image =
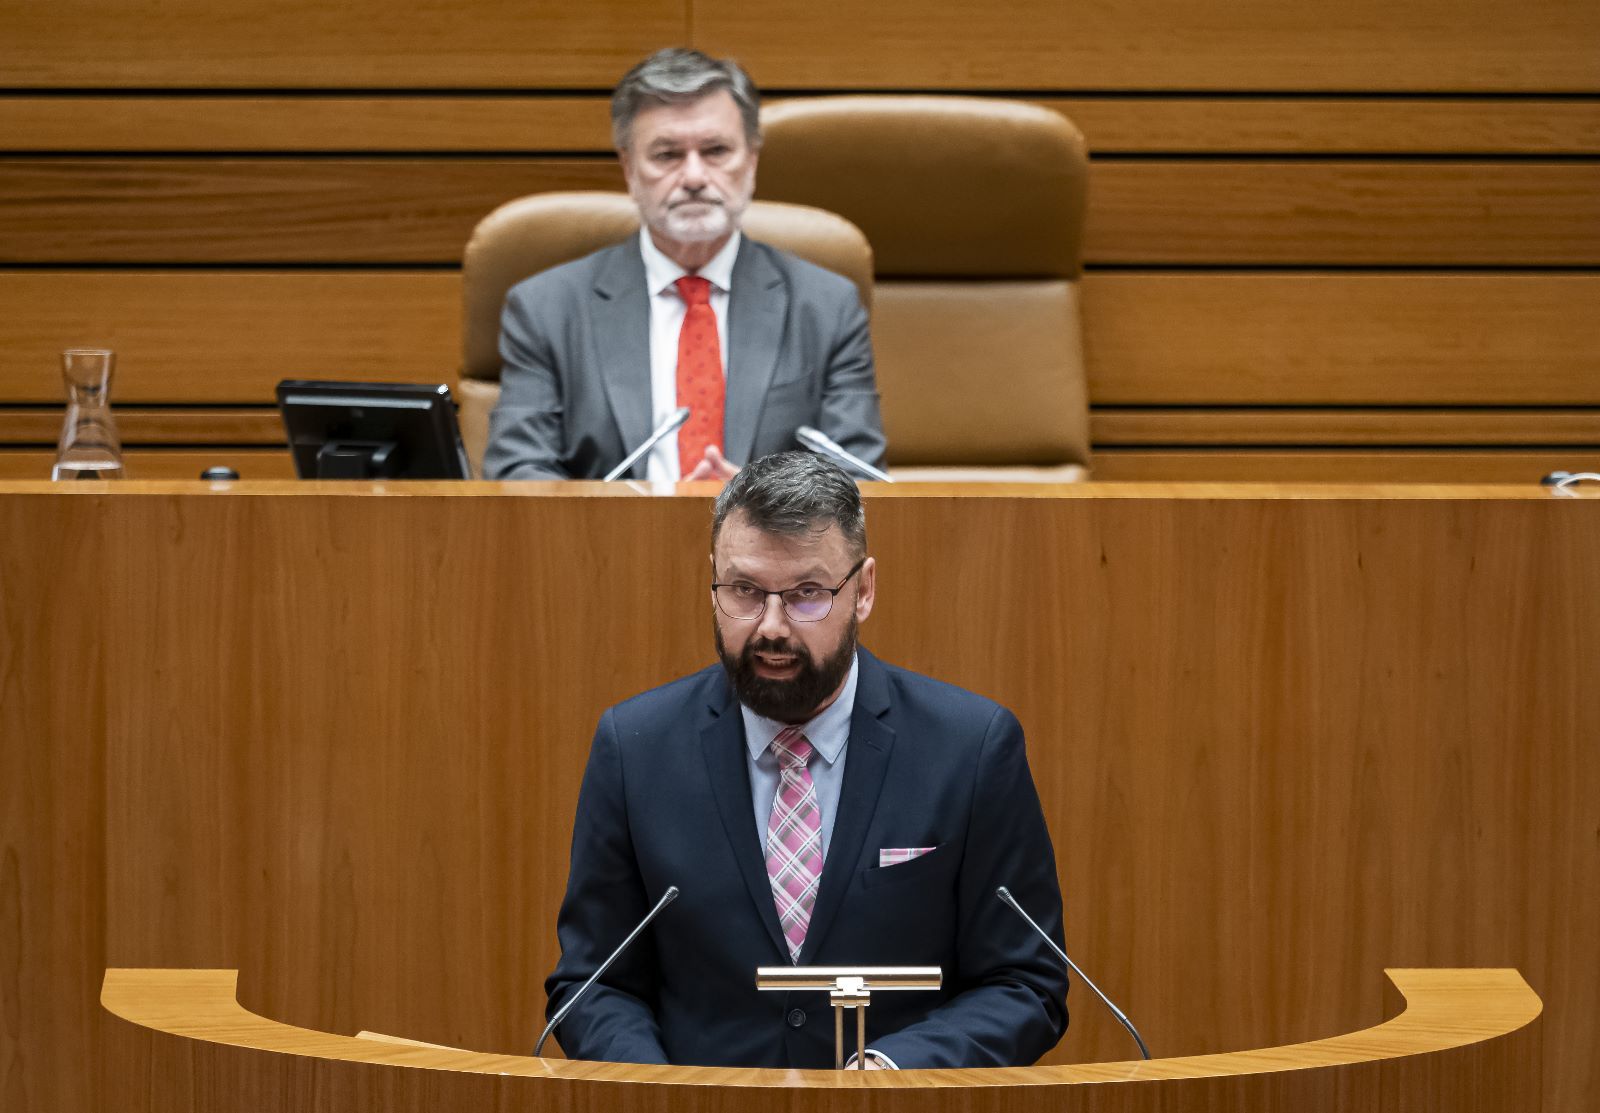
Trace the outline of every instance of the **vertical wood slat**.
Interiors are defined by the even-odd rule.
[[[103,898],[107,859],[104,788],[107,672],[119,669],[119,646],[100,638],[86,615],[104,609],[103,587],[111,558],[101,520],[86,503],[61,508],[45,531],[26,503],[0,495],[0,1104],[19,1113],[90,1113],[106,1106],[98,1071],[104,1017],[97,1003],[106,950],[107,912]],[[0,451],[0,475],[6,474],[5,453]]]

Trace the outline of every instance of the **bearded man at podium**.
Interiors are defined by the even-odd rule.
[[[974,1067],[1031,1064],[1057,1043],[1066,1028],[1066,973],[1025,923],[995,897],[1004,884],[1060,943],[1062,915],[1054,855],[1016,717],[988,699],[880,661],[856,643],[858,627],[874,609],[877,564],[867,553],[864,504],[852,479],[823,458],[797,452],[766,457],[742,468],[717,499],[712,529],[711,598],[719,663],[606,710],[595,735],[577,806],[568,887],[557,921],[562,958],[545,984],[553,1017],[672,885],[682,892],[571,1009],[555,1033],[568,1057],[630,1062],[812,1068],[833,1066],[831,1010],[823,991],[757,992],[755,969],[776,964],[939,966],[942,989],[881,995],[868,1012],[868,1068]],[[920,605],[940,606],[935,590]]]

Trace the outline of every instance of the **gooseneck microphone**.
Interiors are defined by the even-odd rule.
[[[887,473],[871,465],[848,451],[820,431],[810,426],[802,425],[796,431],[796,438],[802,446],[815,453],[829,457],[868,479],[883,482],[895,482]]]
[[[613,963],[664,908],[679,896],[680,889],[674,885],[668,887],[655,905],[623,941],[557,1012],[542,1031],[533,1051],[533,1057],[539,1057],[544,1044],[551,1033]],[[681,413],[688,413],[686,408]]]
[[[1577,497],[1578,493],[1576,489],[1579,484],[1585,482],[1600,483],[1600,473],[1588,472],[1571,473],[1564,471],[1554,471],[1541,478],[1541,484],[1552,489],[1552,493],[1569,497]]]
[[[1020,905],[1005,886],[1000,886],[996,891],[999,898],[1018,913],[1058,957],[1099,997],[1136,1041],[1144,1059],[1149,1060],[1151,1055],[1135,1027],[1127,1017],[1095,984],[1049,936]]]
[[[691,411],[689,407],[679,407],[657,426],[649,437],[603,478],[603,482],[611,482],[626,474],[636,461],[648,452],[663,438],[679,429],[689,418]]]

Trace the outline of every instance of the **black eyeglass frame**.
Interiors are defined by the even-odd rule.
[[[724,608],[718,593],[719,588],[747,587],[760,590],[756,585],[746,583],[720,582],[713,581],[711,585],[714,603],[718,611],[731,620],[751,622],[761,620],[772,595],[778,596],[788,618],[792,621],[800,623],[812,623],[824,621],[830,616],[837,596],[848,582],[860,572],[868,558],[864,555],[855,564],[838,585],[830,589],[818,585],[800,584],[787,589],[764,592],[760,608],[751,616],[739,616],[731,614]],[[803,618],[794,614],[785,595],[811,586],[829,593],[829,603],[827,612],[815,618]]]

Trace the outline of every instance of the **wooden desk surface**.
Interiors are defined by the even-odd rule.
[[[1558,496],[1537,484],[1390,484],[1081,482],[1060,484],[1022,483],[862,483],[862,491],[871,498],[1082,499],[1184,500],[1204,499],[1425,500],[1548,499]],[[672,483],[569,481],[534,482],[446,481],[363,482],[274,480],[208,481],[192,480],[142,480],[60,483],[43,480],[0,480],[0,495],[208,495],[392,497],[413,496],[561,498],[635,497],[715,497],[720,483]],[[1595,487],[1582,487],[1570,498],[1587,496]]]
[[[535,1080],[530,1086],[502,1081],[497,1109],[584,1107],[583,1085],[620,1084],[633,1090],[632,1109],[737,1108],[743,1090],[790,1090],[789,1108],[867,1108],[887,1092],[912,1091],[921,1108],[1004,1109],[1087,1108],[1085,1084],[1128,1086],[1111,1100],[1120,1108],[1176,1108],[1208,1095],[1202,1080],[1228,1083],[1237,1109],[1263,1108],[1289,1074],[1303,1110],[1471,1109],[1489,1113],[1527,1113],[1539,1106],[1537,1021],[1541,1010],[1538,998],[1514,970],[1392,970],[1388,974],[1405,1001],[1397,1016],[1368,1029],[1295,1045],[1190,1057],[1049,1067],[878,1072],[704,1068],[566,1061],[401,1045],[296,1028],[252,1013],[237,1003],[234,970],[107,970],[100,1000],[107,1010],[128,1023],[188,1041],[272,1053],[269,1058],[192,1055],[166,1041],[127,1039],[125,1068],[148,1080],[144,1099],[157,1106],[210,1090],[259,1094],[277,1088],[305,1092],[295,1076],[316,1077],[323,1110],[357,1108],[338,1099],[356,1089],[350,1075],[331,1064],[366,1064],[407,1070],[382,1082],[386,1108],[403,1110],[455,1096],[449,1081],[427,1082],[409,1071],[452,1073]],[[1393,1059],[1381,1085],[1374,1067]],[[226,1073],[226,1083],[205,1073],[213,1066]],[[832,1096],[807,1099],[807,1091],[834,1091]],[[550,1081],[578,1084],[552,1089]]]

